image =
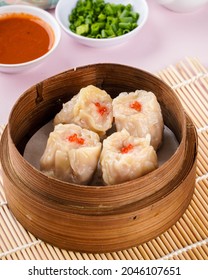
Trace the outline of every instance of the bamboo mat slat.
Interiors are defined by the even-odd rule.
[[[10,211],[5,197],[0,168],[0,259],[5,260],[153,260],[157,259],[178,260],[208,260],[208,71],[206,67],[202,65],[197,58],[187,58],[175,65],[171,65],[165,69],[157,73],[156,75],[174,89],[175,93],[181,101],[186,112],[190,116],[196,127],[198,135],[198,150],[196,180],[194,195],[189,206],[182,217],[168,230],[154,239],[144,244],[123,251],[101,254],[91,254],[68,251],[57,248],[41,241],[25,230],[17,221]],[[0,137],[4,128],[0,125]]]

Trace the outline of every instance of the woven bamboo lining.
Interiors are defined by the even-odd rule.
[[[166,69],[158,73],[157,76],[170,85],[180,99],[187,113],[192,119],[197,129],[199,141],[197,164],[196,184],[193,198],[187,210],[174,226],[158,237],[140,246],[117,252],[101,254],[88,254],[62,250],[45,243],[32,235],[23,228],[16,220],[13,216],[8,207],[4,193],[0,175],[0,259],[5,260],[105,260],[152,260],[156,259],[187,260],[208,260],[208,144],[208,70],[195,58],[188,58],[174,66],[170,66]],[[0,136],[4,128],[0,127]]]

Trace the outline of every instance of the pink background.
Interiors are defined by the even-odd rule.
[[[203,65],[208,67],[208,4],[196,11],[189,13],[175,13],[159,5],[153,0],[147,0],[149,8],[149,17],[144,27],[138,35],[122,45],[113,47],[106,49],[96,49],[84,46],[77,43],[63,32],[60,44],[56,52],[41,65],[28,71],[17,74],[12,74],[0,73],[0,124],[6,124],[12,107],[20,95],[27,89],[38,82],[65,70],[84,65],[102,62],[108,63],[118,63],[133,66],[154,73],[172,64],[173,65],[187,57],[197,57]],[[54,14],[53,9],[50,13]]]

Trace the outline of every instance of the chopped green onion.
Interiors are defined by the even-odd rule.
[[[132,23],[128,23],[120,22],[119,25],[120,28],[128,30],[131,30],[132,25],[130,24]]]
[[[135,21],[134,20],[132,17],[121,17],[120,20],[120,22],[126,23],[130,23],[129,22],[131,23]]]
[[[91,38],[109,38],[113,37],[120,36],[129,32],[137,27],[137,22],[139,18],[139,14],[133,10],[132,4],[125,5],[121,4],[107,3],[103,0],[78,0],[76,6],[72,11],[68,18],[69,20],[69,27],[71,31],[79,35],[85,36]]]
[[[89,25],[87,24],[83,24],[77,27],[76,28],[76,33],[79,35],[87,34],[89,31]]]

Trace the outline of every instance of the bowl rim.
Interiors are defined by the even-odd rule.
[[[21,63],[10,64],[6,63],[0,63],[0,68],[3,69],[16,69],[22,67],[24,67],[37,63],[42,60],[48,56],[56,49],[59,44],[61,37],[61,30],[59,25],[54,17],[48,12],[38,7],[28,5],[20,4],[22,5],[15,4],[14,5],[10,5],[2,6],[0,10],[0,15],[7,14],[17,14],[22,13],[34,15],[44,21],[49,25],[52,30],[54,34],[54,42],[51,48],[51,49],[41,56],[35,59]],[[44,17],[46,17],[53,23],[51,24],[44,19],[43,18]],[[57,26],[55,31],[53,26]]]
[[[149,12],[149,8],[146,0],[140,0],[145,10],[145,16],[143,20],[136,28],[125,34],[111,38],[91,38],[80,35],[77,34],[73,32],[68,28],[64,25],[59,15],[61,7],[66,0],[59,0],[59,1],[56,6],[55,11],[55,16],[58,22],[63,29],[66,33],[74,38],[79,40],[79,41],[92,43],[92,42],[96,43],[111,42],[116,42],[122,40],[131,36],[135,34],[139,30],[143,27],[146,22],[148,18]]]

